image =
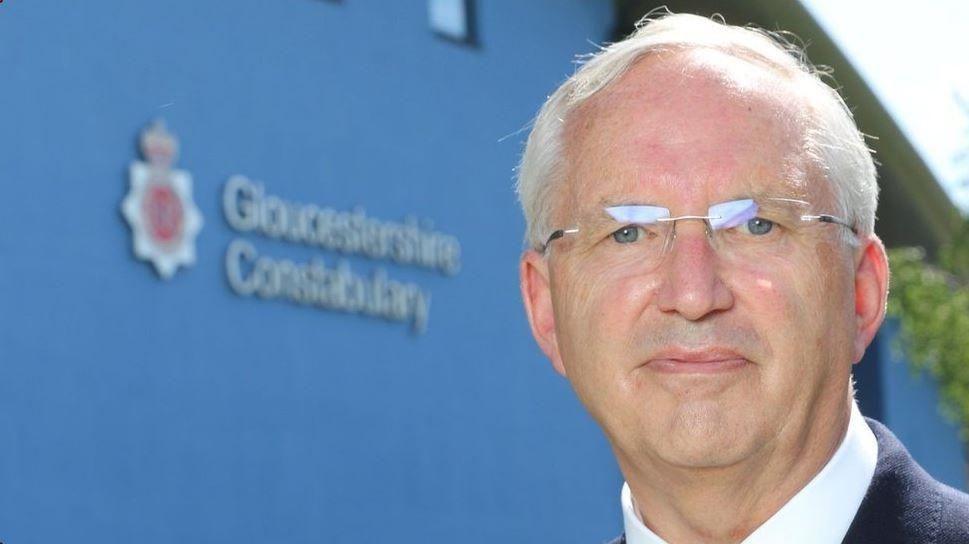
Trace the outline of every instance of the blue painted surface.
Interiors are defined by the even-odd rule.
[[[966,464],[956,425],[941,414],[937,384],[927,373],[914,374],[906,364],[905,356],[896,340],[898,333],[898,323],[894,320],[887,320],[875,340],[880,357],[879,361],[884,413],[882,419],[906,446],[913,457],[936,479],[959,489],[967,490]]]
[[[523,134],[501,140],[527,123],[546,94],[572,71],[571,56],[606,38],[611,28],[611,1],[480,2],[476,9],[478,47],[456,45],[431,33],[424,2],[288,1],[52,2],[9,0],[0,5],[0,184],[0,508],[0,539],[9,543],[92,542],[450,542],[598,542],[619,532],[619,475],[602,435],[533,344],[518,299],[517,260],[524,225],[510,186]],[[380,263],[394,279],[416,282],[433,295],[428,332],[414,337],[406,326],[233,295],[224,279],[223,254],[234,237],[219,208],[222,185],[234,173],[261,180],[273,195],[345,210],[361,204],[370,216],[399,221],[409,214],[432,219],[437,229],[458,236],[463,246],[462,270],[456,277],[349,256],[354,272],[366,275]],[[191,171],[205,225],[197,242],[198,264],[165,283],[131,254],[131,235],[119,211],[141,128],[160,115],[182,142],[177,167]],[[334,254],[248,235],[261,253],[302,261]]]
[[[882,377],[883,365],[880,361],[882,356],[880,348],[881,344],[877,336],[867,348],[861,361],[853,367],[852,371],[855,385],[855,397],[860,409],[861,413],[868,417],[884,422],[884,389]]]
[[[619,532],[619,475],[606,442],[563,380],[551,371],[530,338],[518,298],[516,265],[523,224],[510,187],[523,133],[501,140],[526,124],[546,94],[572,70],[571,56],[606,38],[611,28],[611,1],[478,2],[475,48],[438,39],[428,27],[425,3],[293,0],[278,3],[209,1],[79,3],[7,0],[0,5],[0,185],[0,510],[0,539],[9,543],[88,542],[447,542],[599,542]],[[414,337],[401,325],[235,296],[224,281],[223,256],[229,241],[241,236],[226,225],[219,205],[223,183],[234,173],[261,180],[272,194],[345,210],[361,204],[371,216],[399,221],[409,213],[434,220],[436,228],[461,238],[463,270],[455,277],[348,256],[353,271],[366,275],[379,263],[395,279],[416,282],[433,295],[427,334]],[[127,165],[138,157],[137,132],[161,115],[183,144],[177,166],[191,171],[205,224],[197,243],[199,263],[165,284],[131,254],[130,233],[117,208],[128,188]],[[952,442],[939,443],[920,417],[934,417],[934,400],[905,385],[903,368],[877,388],[889,423],[934,475],[952,483],[955,473],[936,470],[933,454],[952,466]],[[247,235],[261,253],[301,261],[335,254]]]

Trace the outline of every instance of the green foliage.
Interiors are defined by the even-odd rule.
[[[960,424],[963,441],[969,441],[969,221],[965,221],[950,243],[940,250],[938,266],[929,263],[923,250],[916,248],[903,248],[890,250],[891,286],[887,313],[898,318],[901,326],[901,340],[907,351],[909,360],[916,371],[927,371],[937,379],[940,389],[944,411]]]

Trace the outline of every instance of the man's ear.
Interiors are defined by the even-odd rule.
[[[520,266],[520,288],[526,312],[533,335],[542,350],[551,361],[554,368],[561,375],[566,376],[566,372],[559,353],[555,328],[555,319],[550,287],[548,264],[542,255],[534,250],[526,250],[521,257]]]
[[[887,255],[883,244],[877,236],[873,234],[862,241],[863,246],[856,258],[855,275],[855,302],[856,328],[854,344],[854,363],[859,362],[883,321],[885,316],[889,282],[889,269]]]

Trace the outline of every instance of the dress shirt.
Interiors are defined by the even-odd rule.
[[[772,516],[747,537],[741,544],[837,544],[842,542],[862,502],[874,473],[878,454],[876,438],[853,402],[847,433],[837,450],[821,471]],[[626,544],[668,544],[644,524],[638,516],[628,484],[624,483],[621,494]]]

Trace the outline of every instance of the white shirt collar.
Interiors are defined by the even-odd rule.
[[[832,457],[816,476],[778,511],[744,540],[740,544],[770,544],[780,542],[788,544],[840,544],[844,538],[872,480],[877,460],[877,443],[874,435],[853,402],[846,436]],[[629,485],[624,483],[621,494],[621,499],[627,544],[668,544],[644,525],[636,513]]]

